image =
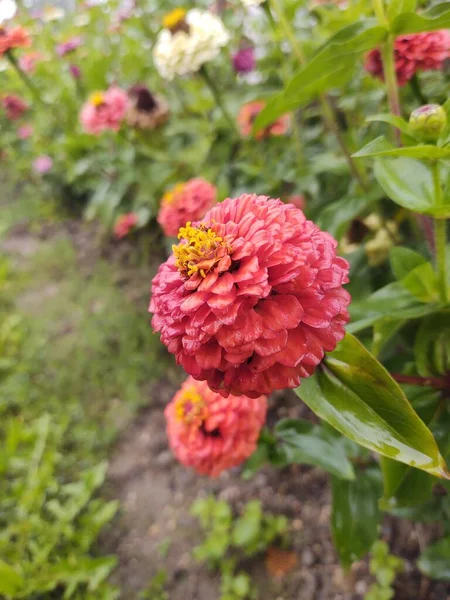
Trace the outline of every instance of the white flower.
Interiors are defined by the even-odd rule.
[[[17,11],[17,6],[14,0],[0,0],[0,24],[7,20],[8,20],[14,17]]]
[[[171,80],[176,76],[181,76],[196,72],[206,63],[217,57],[221,48],[229,42],[229,35],[220,18],[208,12],[197,9],[192,9],[186,14],[185,21],[188,26],[188,31],[179,30],[174,33],[167,29],[163,29],[159,35],[153,50],[154,63],[161,76],[165,79]]]

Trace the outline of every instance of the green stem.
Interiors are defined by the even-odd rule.
[[[232,130],[232,131],[240,137],[240,134],[237,128],[235,120],[231,117],[226,108],[222,100],[220,93],[213,80],[209,75],[204,65],[203,65],[199,72],[203,78],[206,84],[209,88],[215,100],[218,107],[219,107]]]
[[[363,190],[367,190],[368,187],[364,172],[360,171],[352,157],[350,152],[343,137],[335,116],[334,110],[329,99],[325,94],[320,94],[319,99],[325,122],[330,132],[334,135],[339,146],[347,162],[350,171],[357,181]],[[286,37],[289,41],[300,66],[304,65],[306,61],[302,48],[290,24],[285,15],[280,0],[271,0],[271,5],[277,17]],[[276,33],[276,25],[267,2],[264,5],[269,16],[273,27]]]
[[[387,18],[385,12],[383,0],[373,0],[373,6],[375,14],[380,24],[385,25],[388,23]]]
[[[446,242],[447,224],[445,219],[435,219],[434,223],[435,235],[436,261],[436,266],[441,299],[444,303],[448,301],[447,262]],[[444,202],[440,177],[439,162],[437,161],[432,164],[433,182],[434,186],[435,202],[436,206],[441,206]]]
[[[40,103],[43,102],[37,89],[31,81],[29,77],[23,72],[18,63],[11,50],[8,50],[5,54],[8,60],[15,70],[23,82],[30,91],[35,99]]]
[[[394,37],[389,35],[382,48],[382,53],[384,77],[386,85],[388,99],[391,113],[396,116],[401,116],[400,103],[399,99],[397,79],[395,67],[394,54]],[[399,146],[400,144],[400,131],[396,128],[396,139]]]

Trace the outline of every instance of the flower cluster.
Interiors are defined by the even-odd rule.
[[[437,70],[441,69],[445,60],[450,57],[450,30],[439,30],[437,31],[420,33],[401,36],[396,38],[394,46],[395,67],[397,79],[400,86],[404,85],[419,71]],[[366,55],[365,68],[370,74],[384,80],[382,56],[379,49],[374,49]]]
[[[17,120],[28,110],[28,106],[18,95],[8,94],[1,99],[2,105],[5,110],[7,118],[12,121]]]
[[[80,115],[80,120],[84,130],[88,133],[96,135],[100,134],[104,130],[111,130],[118,131],[126,115],[129,105],[129,101],[127,93],[121,89],[113,86],[104,92],[95,92],[83,106]]]
[[[121,239],[126,236],[135,228],[138,223],[138,217],[136,213],[130,212],[131,213],[124,214],[118,217],[115,224],[114,229],[114,234],[117,239]]]
[[[246,104],[241,107],[237,119],[238,125],[242,136],[246,137],[251,135],[254,122],[258,114],[263,110],[266,105],[265,101],[255,101]],[[286,114],[281,116],[273,123],[267,126],[263,129],[259,131],[255,134],[256,139],[261,139],[273,136],[283,136],[288,132],[290,125],[290,116]]]
[[[155,66],[164,79],[171,80],[175,77],[197,72],[206,63],[216,58],[220,52],[220,49],[228,43],[229,35],[219,17],[209,12],[196,9],[189,10],[186,14],[182,9],[177,9],[165,17],[164,28],[159,34],[153,52]]]
[[[210,390],[205,382],[199,382],[189,377],[165,409],[165,413],[169,443],[178,460],[186,466],[194,468],[198,473],[215,477],[223,471],[240,464],[255,451],[260,431],[265,421],[268,400],[263,396],[253,399],[243,396],[234,396],[225,400],[221,395]]]
[[[216,203],[217,197],[217,192],[215,186],[201,178],[195,178],[183,183],[177,184],[164,195],[161,202],[161,207],[157,219],[166,236],[177,236],[180,229],[189,221],[196,221],[202,218],[211,207]]]
[[[131,87],[128,91],[130,103],[127,114],[127,123],[131,126],[141,129],[153,129],[165,123],[169,116],[169,107],[166,101],[162,98],[151,93],[147,86],[138,84]]]
[[[29,47],[31,43],[30,37],[25,29],[21,27],[15,27],[10,29],[0,26],[0,57],[4,54],[16,48],[22,48]]]
[[[206,380],[210,388],[225,396],[245,394],[253,398],[279,389],[297,387],[303,377],[310,376],[323,358],[325,351],[331,351],[343,337],[350,297],[342,285],[348,282],[348,263],[336,255],[336,241],[328,234],[320,230],[296,207],[264,196],[244,194],[238,198],[228,199],[212,208],[199,223],[180,229],[181,242],[173,248],[173,254],[160,268],[153,281],[150,308],[153,328],[161,333],[161,339],[188,373],[198,380]]]

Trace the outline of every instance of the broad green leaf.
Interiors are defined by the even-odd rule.
[[[450,581],[450,537],[445,537],[429,547],[423,552],[418,561],[417,564],[422,573],[431,578],[447,581]]]
[[[11,566],[6,563],[0,559],[0,594],[13,597],[23,584],[23,577]]]
[[[416,297],[422,302],[428,303],[437,301],[439,297],[436,275],[431,264],[427,262],[414,268],[411,272],[402,279],[401,283],[412,295]]]
[[[368,122],[383,122],[391,125],[399,129],[403,133],[409,137],[414,138],[410,131],[409,124],[401,117],[390,114],[378,114],[369,117],[365,120]]]
[[[415,412],[399,386],[380,363],[374,358],[356,338],[348,333],[334,352],[327,355],[313,376],[304,380],[296,392],[315,414],[357,443],[390,458],[414,466],[439,477],[450,478],[444,461],[438,450],[437,445],[431,433]]]
[[[285,419],[278,422],[275,428],[276,435],[283,443],[283,447],[288,463],[302,463],[320,467],[339,478],[346,479],[354,479],[354,471],[352,465],[348,459],[340,440],[322,427],[303,420]]]
[[[400,35],[445,29],[450,27],[450,2],[445,2],[419,14],[412,12],[408,12],[397,16],[391,24],[391,30],[396,35]]]
[[[408,248],[402,247],[393,247],[390,253],[390,261],[391,267],[396,279],[401,280],[409,274],[416,267],[427,262],[420,254]]]
[[[427,159],[432,160],[446,158],[450,158],[450,148],[440,147],[425,144],[413,146],[393,147],[384,136],[380,136],[369,143],[360,150],[352,155],[354,158],[377,157],[383,156],[390,157],[404,157],[418,159]]]
[[[407,12],[415,12],[417,4],[417,0],[392,0],[388,3],[386,11],[389,21],[391,21],[397,16]]]
[[[356,479],[350,482],[332,478],[332,506],[331,525],[333,540],[341,562],[344,568],[348,568],[352,562],[356,561],[367,553],[378,536],[378,527],[380,519],[380,513],[378,507],[378,499],[381,492],[381,484],[378,470],[369,469],[363,472],[359,472]]]
[[[356,59],[364,53],[380,44],[387,34],[386,28],[378,25],[375,19],[364,19],[345,27],[327,41],[309,63],[298,72],[286,87],[284,91],[271,100],[255,120],[254,131],[258,131],[268,125],[284,113],[299,107],[306,103],[310,102],[313,97],[329,89],[335,85],[342,85],[343,79],[351,77]]]
[[[428,214],[437,218],[443,218],[450,217],[450,197],[446,199],[446,203],[440,206],[435,205],[433,181],[431,169],[426,165],[419,161],[404,157],[392,158],[384,158],[378,157],[375,161],[374,174],[380,185],[388,196],[399,205],[418,213]]]
[[[320,213],[316,223],[320,228],[329,232],[334,237],[338,239],[343,235],[349,222],[355,218],[370,206],[374,202],[380,198],[379,188],[377,193],[371,194],[370,192],[363,197],[352,197],[346,196],[339,200],[327,204]]]
[[[430,316],[423,320],[420,326],[415,339],[414,348],[417,370],[422,377],[438,375],[443,375],[450,370],[450,312],[441,312]]]
[[[425,472],[382,456],[380,462],[383,475],[384,498],[383,499],[383,509],[411,507],[426,502],[431,496],[433,486],[436,481],[432,476]]]

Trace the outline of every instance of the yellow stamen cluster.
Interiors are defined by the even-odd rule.
[[[187,10],[180,8],[176,8],[165,15],[162,22],[164,27],[170,30],[176,27],[180,23],[184,20]]]
[[[90,103],[96,107],[101,106],[104,102],[104,94],[101,92],[94,92],[90,97]]]
[[[227,246],[223,238],[219,236],[211,229],[202,224],[198,227],[192,227],[189,221],[186,226],[179,229],[178,239],[187,241],[171,246],[176,259],[175,265],[181,273],[189,277],[198,272],[202,277],[206,277],[207,274],[220,259],[223,253],[219,257],[217,251]]]
[[[182,396],[178,398],[175,404],[175,416],[178,421],[191,425],[195,424],[199,427],[207,417],[207,408],[203,398],[197,391],[194,386],[192,386],[183,391]]]
[[[164,204],[169,204],[173,202],[176,198],[178,194],[181,194],[186,184],[182,183],[177,183],[172,189],[168,191],[163,195],[162,202]]]

